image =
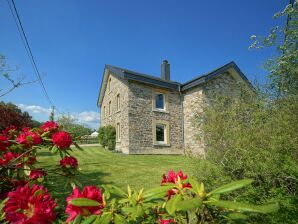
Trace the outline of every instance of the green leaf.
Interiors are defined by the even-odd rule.
[[[75,224],[80,224],[82,217],[81,215],[78,215],[72,223]]]
[[[52,153],[55,154],[58,152],[58,147],[57,146],[53,146],[51,150]]]
[[[249,185],[253,182],[253,179],[242,179],[244,180],[234,181],[228,184],[222,186],[208,193],[207,196],[214,194],[219,194],[229,192],[243,187]]]
[[[81,207],[90,206],[99,206],[100,204],[100,203],[94,200],[93,200],[86,198],[74,198],[76,199],[72,199],[69,203],[75,206]]]
[[[97,215],[92,215],[88,217],[83,223],[84,224],[90,224],[94,222],[97,217]]]
[[[195,192],[198,192],[200,187],[200,184],[195,180],[191,178],[189,178],[189,183],[191,184],[192,188]]]
[[[176,206],[177,210],[185,211],[190,210],[194,208],[198,208],[201,207],[202,203],[202,200],[199,198],[190,198],[192,199],[182,200],[184,201],[179,201]]]
[[[122,197],[126,197],[127,195],[121,188],[111,185],[106,185],[105,184],[104,189],[110,193],[111,194],[116,195]]]
[[[103,213],[100,218],[95,221],[94,224],[109,224],[112,218],[112,214],[110,213]]]
[[[115,224],[126,224],[127,222],[123,216],[119,214],[115,214],[115,216],[114,220]]]
[[[31,169],[26,163],[24,166],[24,174],[27,176],[29,176],[31,171]]]
[[[252,212],[261,213],[265,214],[275,212],[279,209],[279,207],[277,203],[273,203],[265,205],[253,205],[245,203],[242,203],[230,201],[208,201],[207,203],[218,207],[228,209],[240,211]]]
[[[248,217],[245,215],[241,213],[231,213],[227,215],[228,217],[229,218],[233,220],[246,220]]]
[[[175,211],[178,208],[176,207],[178,202],[181,201],[181,197],[182,199],[181,195],[176,195],[172,197],[166,204],[166,208],[167,212],[171,215],[173,215]]]
[[[37,197],[45,192],[44,191],[43,189],[40,189],[34,192],[34,196]]]
[[[169,190],[173,188],[173,186],[171,185],[167,186],[162,186],[154,188],[148,190],[143,193],[143,198],[146,199],[150,200],[156,198],[164,197]]]

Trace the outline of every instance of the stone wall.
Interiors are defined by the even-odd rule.
[[[168,90],[167,94],[168,100],[168,107],[167,112],[162,112],[154,111],[152,107],[152,96],[154,89],[154,87],[136,82],[129,81],[129,127],[130,131],[129,142],[129,151],[133,154],[183,154],[183,139],[182,111],[180,94],[176,91]],[[167,121],[169,122],[170,140],[168,146],[160,146],[153,144],[153,119]]]
[[[233,95],[239,93],[240,89],[240,85],[231,74],[225,73],[201,86],[197,86],[184,92],[183,95],[184,126],[184,145],[186,153],[204,156],[205,152],[205,146],[201,120],[204,110],[204,106],[207,106],[214,98],[216,94],[223,95]]]
[[[121,151],[127,154],[129,153],[129,139],[128,108],[128,84],[127,80],[121,79],[110,74],[111,80],[111,90],[110,92],[106,89],[101,107],[101,126],[111,125],[116,128],[116,124],[120,122],[120,141],[116,141],[116,150]],[[117,95],[120,94],[120,109],[121,110],[117,111]],[[109,116],[108,106],[109,108],[109,102],[111,102],[111,113]],[[104,110],[103,112],[104,105],[106,108],[106,116],[104,116]]]

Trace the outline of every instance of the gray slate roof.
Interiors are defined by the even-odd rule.
[[[118,67],[110,65],[105,65],[104,73],[100,89],[100,93],[98,99],[98,106],[100,106],[102,102],[104,93],[106,86],[106,82],[105,71],[108,70],[114,75],[118,77],[139,82],[144,83],[155,86],[178,91],[182,92],[192,88],[199,85],[203,84],[216,77],[226,72],[229,68],[234,68],[240,76],[248,85],[252,90],[256,90],[253,86],[242,72],[235,62],[231,62],[226,64],[206,74],[200,75],[189,81],[184,83],[169,81],[164,80],[155,76],[145,74]]]

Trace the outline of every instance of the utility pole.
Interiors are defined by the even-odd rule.
[[[55,108],[56,107],[52,106],[52,110],[50,114],[49,119],[50,121],[54,121],[54,114]]]

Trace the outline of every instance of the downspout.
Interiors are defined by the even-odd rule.
[[[182,139],[183,153],[185,156],[185,151],[184,136],[184,113],[183,100],[183,96],[181,90],[181,85],[179,85],[179,90],[180,100],[182,115],[182,121],[181,119],[182,125]]]

